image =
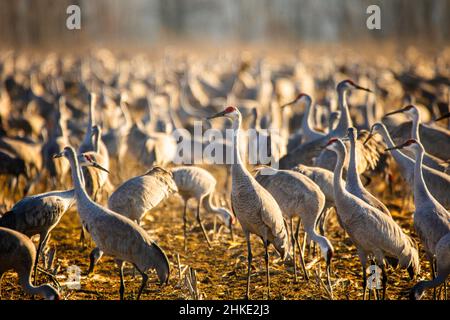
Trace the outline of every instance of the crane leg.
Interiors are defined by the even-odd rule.
[[[142,277],[142,280],[141,285],[139,290],[138,295],[136,300],[139,300],[143,290],[146,287],[148,279],[148,275],[144,272],[139,269],[136,265],[134,265],[135,269],[137,269],[140,273]]]
[[[296,255],[296,251],[295,240],[293,230],[293,220],[294,219],[290,218],[289,224],[291,240],[291,245],[293,250],[293,254],[294,272],[294,281],[296,284],[298,280],[297,276],[297,272]]]
[[[249,300],[250,298],[250,283],[251,273],[252,255],[250,239],[250,235],[246,230],[245,234],[246,240],[247,241],[248,265],[247,282],[246,299]]]
[[[264,243],[265,251],[265,258],[266,272],[267,290],[267,299],[270,299],[270,278],[269,259],[269,254],[268,249],[269,243],[266,239],[262,242]]]
[[[200,209],[201,201],[198,201],[196,216],[197,221],[201,228],[203,234],[208,244],[208,247],[211,248],[212,248],[211,242],[210,241],[208,237],[200,216]]]
[[[295,277],[295,281],[297,281],[296,266],[296,243],[298,247],[300,255],[299,258],[302,268],[305,278],[307,281],[309,278],[308,273],[305,266],[302,249],[299,245],[298,240],[298,234],[293,232],[293,220],[291,217],[290,225],[290,229],[292,240],[292,244],[294,256],[294,267]]]
[[[333,298],[333,294],[331,280],[331,262],[328,262],[326,266],[327,279],[327,283],[328,285],[331,297],[331,299],[335,299]]]
[[[120,284],[119,292],[120,296],[120,300],[124,300],[125,284],[124,286],[123,272],[124,262],[120,260],[116,260],[116,264],[117,263],[119,268]]]
[[[366,295],[367,281],[366,268],[366,264],[364,263],[362,263],[362,268],[363,284],[363,300],[366,300]]]
[[[385,300],[386,294],[387,280],[387,276],[385,268],[385,266],[384,262],[381,263],[382,275],[382,299]]]
[[[308,282],[309,278],[309,276],[305,266],[304,259],[304,252],[301,247],[298,239],[301,219],[299,218],[296,228],[295,237],[295,241],[298,248],[299,248],[300,260],[302,267],[302,268],[304,272],[305,278]],[[295,251],[295,248],[294,249]]]
[[[48,233],[46,234],[41,234],[40,237],[35,259],[34,265],[34,269],[33,276],[35,285],[37,282],[37,269],[39,261],[39,257],[42,250],[45,246],[47,242],[48,237]]]
[[[187,249],[187,204],[188,200],[185,200],[184,203],[183,219],[183,223],[184,241],[184,251],[188,250]]]

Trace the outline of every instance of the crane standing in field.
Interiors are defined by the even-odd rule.
[[[246,297],[249,299],[252,256],[250,238],[250,234],[252,233],[260,237],[264,243],[265,253],[267,292],[269,298],[270,296],[269,252],[268,251],[269,244],[273,244],[276,249],[284,260],[289,254],[289,241],[281,210],[276,201],[268,191],[262,187],[248,171],[241,159],[239,145],[239,133],[242,122],[242,118],[241,114],[237,108],[230,106],[223,111],[207,118],[210,119],[221,117],[225,117],[232,120],[233,135],[233,157],[231,166],[232,184],[231,198],[233,211],[240,223],[247,241],[248,257],[248,268]]]
[[[298,234],[294,235],[293,226],[293,217],[299,216],[310,239],[318,243],[321,249],[322,255],[326,263],[327,278],[330,294],[332,291],[330,276],[331,260],[334,252],[333,247],[328,239],[316,232],[317,221],[325,205],[325,196],[318,186],[309,178],[297,172],[286,170],[277,170],[269,167],[265,167],[258,170],[255,180],[270,192],[279,205],[285,218],[289,221],[292,245],[294,250],[294,266],[296,265],[295,256],[295,243],[299,247],[300,253],[300,260],[306,279],[308,279],[308,275],[303,260],[301,247],[298,242]]]
[[[428,189],[423,174],[423,156],[425,151],[422,145],[417,140],[411,139],[400,145],[389,148],[389,150],[398,149],[406,149],[411,151],[415,154],[414,177],[414,201],[415,205],[414,220],[414,227],[423,245],[427,257],[430,262],[433,279],[433,283],[437,285],[444,282],[449,273],[449,268],[450,262],[448,259],[449,254],[444,252],[448,246],[448,240],[443,241],[438,247],[439,242],[450,233],[450,214],[432,195]],[[415,297],[420,298],[424,288],[420,286],[413,290]],[[435,279],[435,263],[439,264],[438,275],[439,279]],[[437,259],[443,259],[443,261],[437,261]]]
[[[391,214],[386,206],[379,200],[368,191],[364,187],[360,179],[359,175],[357,171],[356,159],[357,159],[356,149],[357,129],[350,127],[348,130],[348,136],[350,143],[350,155],[345,187],[347,191],[364,201],[368,204],[376,208],[387,215],[391,217]]]
[[[65,147],[63,151],[57,157],[66,157],[70,163],[75,192],[75,196],[79,215],[84,226],[90,233],[96,245],[101,252],[114,257],[119,267],[120,283],[120,298],[123,299],[125,288],[123,277],[123,265],[125,261],[132,263],[142,276],[142,282],[137,297],[138,300],[148,281],[147,269],[156,269],[157,274],[161,284],[166,284],[169,278],[170,268],[169,262],[164,252],[149,236],[140,226],[131,220],[97,204],[90,199],[83,186],[79,164],[72,147]]]
[[[0,217],[0,227],[6,227],[20,232],[30,237],[36,234],[40,235],[36,258],[34,265],[34,278],[36,281],[36,273],[40,254],[45,247],[51,231],[56,227],[62,217],[72,205],[75,200],[75,191],[72,189],[65,191],[53,191],[25,197],[14,205],[11,210]],[[93,160],[89,155],[84,154],[80,154],[77,159],[82,167],[91,166],[94,168],[107,171]]]
[[[430,192],[440,204],[442,204],[446,209],[450,209],[450,193],[447,191],[450,190],[450,176],[444,173],[425,166],[423,166],[423,175]],[[396,162],[398,165],[399,171],[410,187],[414,185],[414,171],[415,161],[397,149],[389,149]],[[383,138],[388,148],[391,148],[395,146],[385,126],[381,123],[375,123],[372,127],[369,135],[367,138],[365,144],[376,133],[380,134]]]
[[[388,258],[397,260],[399,266],[408,270],[411,279],[419,273],[420,269],[418,252],[411,238],[407,236],[392,218],[345,190],[342,180],[342,174],[345,156],[347,152],[343,143],[340,139],[331,139],[327,144],[326,148],[333,151],[337,154],[337,161],[334,173],[334,185],[335,201],[339,217],[344,228],[357,248],[357,252],[362,266],[363,276],[363,299],[365,299],[366,287],[366,264],[369,256],[373,256],[377,264],[382,270],[383,299],[384,299],[386,290],[387,278],[385,267],[385,260]]]
[[[126,181],[115,190],[108,200],[108,208],[113,211],[133,221],[139,225],[144,216],[161,202],[168,198],[171,194],[177,191],[176,185],[172,178],[172,173],[160,167],[156,166],[143,175],[132,178]],[[87,274],[92,273],[96,264],[101,258],[104,255],[100,248],[96,247],[90,252],[90,266]]]
[[[388,116],[400,113],[405,113],[408,117],[412,118],[411,135],[410,137],[420,142],[419,127],[421,123],[421,115],[419,109],[413,105],[409,105],[403,108],[386,114],[385,117]],[[445,172],[447,168],[443,160],[429,154],[425,150],[423,161],[424,165],[425,165],[436,170]],[[407,155],[413,158],[415,156],[406,150],[404,150]]]
[[[232,237],[233,237],[232,225],[234,224],[235,217],[228,209],[221,207],[216,207],[212,202],[212,197],[214,193],[217,182],[215,178],[206,170],[195,166],[183,166],[172,169],[171,171],[179,193],[183,199],[184,203],[183,219],[184,231],[184,250],[186,250],[187,244],[187,219],[186,215],[187,211],[187,204],[190,198],[195,198],[197,202],[196,220],[202,229],[203,234],[209,246],[211,247],[211,245],[200,217],[200,206],[202,205],[208,212],[217,214],[229,229]]]
[[[13,269],[18,273],[19,279],[19,283],[25,292],[31,295],[38,295],[48,300],[59,300],[59,294],[57,290],[51,286],[47,284],[36,286],[33,285],[30,280],[36,255],[36,250],[32,241],[24,235],[16,231],[6,228],[0,227],[0,299],[1,297],[1,281],[4,274],[8,270]]]

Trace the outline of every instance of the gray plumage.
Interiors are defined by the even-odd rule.
[[[373,256],[376,262],[383,272],[383,298],[385,294],[387,278],[385,271],[385,263],[386,257],[393,258],[398,260],[398,265],[402,268],[408,269],[411,279],[418,273],[420,269],[418,252],[411,238],[407,236],[392,218],[345,190],[342,181],[342,175],[344,160],[346,153],[345,146],[341,140],[337,139],[332,139],[328,144],[327,148],[335,152],[338,156],[336,166],[334,173],[334,189],[337,212],[346,231],[355,245],[363,268],[363,296],[365,299],[366,283],[366,264],[369,256]]]
[[[70,163],[75,192],[75,196],[79,215],[84,226],[90,233],[96,245],[102,252],[115,258],[119,266],[121,284],[119,292],[122,300],[125,288],[123,281],[123,262],[127,261],[133,264],[142,276],[142,283],[137,298],[138,300],[142,292],[146,285],[148,277],[146,271],[151,268],[156,270],[159,279],[161,283],[167,283],[169,278],[170,268],[169,262],[164,252],[149,236],[141,227],[131,220],[113,211],[99,205],[91,200],[87,194],[81,181],[80,170],[78,162],[75,156],[75,151],[70,147],[66,147],[61,155],[66,157]]]
[[[357,160],[356,162],[357,154],[356,148],[357,142],[357,130],[352,127],[348,129],[348,135],[350,147],[349,162],[346,181],[345,187],[347,191],[389,216],[391,216],[390,212],[386,206],[366,189],[364,187],[360,179],[359,175],[357,171]]]
[[[319,155],[322,149],[321,147],[327,143],[330,138],[339,137],[343,137],[346,133],[347,129],[352,126],[352,122],[347,102],[347,92],[352,89],[370,91],[357,85],[350,80],[344,80],[337,85],[338,103],[339,111],[341,112],[339,121],[336,127],[324,136],[301,145],[296,148],[281,159],[278,166],[282,169],[290,169],[298,164],[311,165],[314,163],[314,159]]]
[[[423,147],[417,140],[411,139],[399,146],[392,147],[398,149],[407,149],[411,151],[415,154],[414,176],[414,202],[415,206],[414,219],[414,227],[424,247],[428,259],[433,267],[435,259],[437,260],[437,252],[436,248],[441,239],[450,233],[450,214],[433,196],[428,189],[427,184],[424,179],[423,170],[423,157],[425,152]],[[450,261],[446,261],[441,264],[449,264]],[[448,258],[448,254],[444,254],[444,258]],[[434,276],[434,268],[432,267],[432,272]]]
[[[234,216],[227,208],[215,206],[212,202],[212,198],[214,194],[217,181],[208,171],[199,167],[191,166],[181,166],[171,170],[178,192],[183,199],[184,203],[184,211],[183,216],[185,240],[184,244],[186,249],[186,217],[187,203],[191,198],[195,198],[197,201],[197,208],[196,217],[197,221],[201,227],[206,240],[210,244],[209,240],[206,233],[200,217],[200,208],[201,204],[209,213],[217,214],[227,227],[231,229],[234,222]]]
[[[419,132],[419,127],[421,123],[421,115],[419,109],[413,105],[409,105],[404,108],[391,112],[385,115],[387,116],[399,113],[403,113],[407,115],[412,120],[411,131],[411,135],[406,138],[411,138],[421,142]],[[425,151],[423,158],[423,163],[427,166],[436,170],[444,172],[447,170],[448,166],[444,161],[435,156],[429,154]],[[407,150],[403,150],[405,154],[414,159],[414,155]]]
[[[268,294],[270,297],[270,286],[268,245],[273,244],[276,249],[284,259],[288,256],[289,248],[289,241],[281,210],[276,201],[268,191],[262,187],[248,171],[241,159],[239,148],[239,132],[242,121],[242,116],[238,109],[234,107],[229,107],[208,119],[225,116],[233,120],[233,157],[231,166],[232,184],[231,198],[233,211],[241,225],[247,242],[248,254],[247,298],[249,296],[249,290],[252,258],[250,238],[250,234],[254,234],[260,237],[264,243]]]
[[[333,252],[333,247],[328,239],[316,232],[316,225],[325,205],[325,196],[318,186],[310,179],[306,176],[294,171],[286,170],[278,170],[268,167],[259,169],[255,177],[257,182],[261,184],[264,188],[268,190],[277,202],[285,218],[292,223],[292,218],[296,216],[300,217],[308,237],[320,246],[322,255],[326,262],[328,279],[329,281],[329,268]],[[295,236],[291,233],[291,237]]]
[[[429,288],[435,288],[445,283],[450,273],[450,233],[441,238],[435,247],[436,271],[436,277],[431,280],[423,280],[417,283],[411,290],[410,295],[411,299],[417,300],[421,298],[425,290]]]
[[[147,213],[161,202],[169,197],[173,193],[177,191],[177,187],[172,177],[172,173],[160,167],[156,166],[144,174],[130,179],[121,184],[111,195],[108,201],[108,208],[130,219],[139,223],[146,213]]]
[[[31,273],[33,269],[36,253],[35,247],[32,241],[24,235],[16,231],[6,228],[0,227],[0,299],[1,297],[1,281],[4,273],[12,269],[19,275],[19,283],[26,293],[32,295],[38,295],[48,300],[52,300],[59,299],[59,295],[58,291],[48,284],[38,286],[34,286],[31,282]]]
[[[446,174],[423,165],[422,167],[424,179],[428,187],[430,192],[441,205],[448,209],[450,208],[450,194],[448,190],[450,190],[450,176]],[[390,152],[398,164],[399,170],[402,176],[410,186],[414,186],[414,167],[415,161],[400,151],[395,149],[390,151]],[[376,123],[372,126],[369,138],[375,133],[381,134],[387,146],[390,148],[394,147],[394,143],[391,138],[385,126],[381,123]]]

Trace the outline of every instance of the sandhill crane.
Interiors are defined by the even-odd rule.
[[[352,89],[362,90],[364,91],[371,92],[371,90],[360,86],[349,80],[343,80],[337,86],[338,102],[339,110],[341,113],[339,122],[335,128],[325,135],[325,136],[301,145],[285,156],[279,161],[280,168],[285,169],[291,168],[298,164],[312,165],[314,159],[320,152],[322,147],[330,138],[337,137],[341,137],[345,136],[349,127],[352,126],[352,122],[346,99],[348,91]]]
[[[411,290],[410,294],[410,298],[416,300],[420,299],[422,296],[424,291],[429,288],[435,288],[442,284],[444,284],[450,274],[450,233],[447,233],[447,235],[443,236],[438,242],[435,247],[436,271],[436,276],[431,280],[423,280],[417,283]]]
[[[281,210],[276,201],[269,192],[260,185],[247,170],[241,159],[239,148],[239,133],[242,122],[242,118],[241,114],[237,108],[230,106],[223,111],[207,118],[210,119],[221,117],[225,117],[232,120],[233,137],[233,157],[231,166],[232,184],[231,198],[233,211],[241,225],[247,242],[248,256],[248,268],[246,297],[249,298],[250,283],[252,256],[250,238],[251,233],[258,235],[262,239],[265,249],[266,276],[267,284],[267,293],[270,297],[269,253],[268,248],[269,244],[273,244],[276,249],[285,260],[289,253],[289,241]]]
[[[441,238],[450,233],[450,214],[437,200],[429,191],[423,173],[423,161],[424,149],[420,142],[413,139],[411,139],[400,145],[391,147],[387,150],[402,149],[407,149],[412,151],[415,155],[414,176],[414,202],[415,206],[414,219],[414,227],[423,245],[431,266],[433,279],[435,275],[434,264],[436,257],[436,247]]]
[[[259,169],[255,178],[257,182],[270,192],[279,205],[284,216],[290,223],[290,229],[293,249],[295,258],[295,245],[299,243],[293,233],[293,217],[299,216],[310,239],[319,244],[322,255],[326,263],[327,278],[330,291],[331,291],[330,272],[331,261],[333,254],[333,247],[328,239],[316,232],[317,221],[323,210],[325,205],[325,196],[318,186],[310,179],[306,176],[294,171],[286,170],[277,170],[270,167],[265,167]],[[308,278],[302,257],[300,257],[305,277]]]
[[[419,109],[413,105],[409,105],[403,108],[386,114],[385,117],[389,116],[394,114],[403,113],[407,115],[412,119],[411,134],[411,138],[416,140],[420,142],[419,130],[419,126],[421,123],[421,117]],[[425,152],[423,162],[425,165],[436,170],[445,172],[447,167],[444,163],[444,160],[442,160]],[[408,154],[408,150],[404,153],[411,157],[413,154]]]
[[[333,151],[337,154],[337,161],[333,177],[335,200],[337,211],[344,228],[349,235],[356,247],[363,271],[363,297],[365,300],[366,282],[366,261],[371,254],[382,271],[383,298],[384,300],[387,281],[387,277],[385,269],[385,260],[387,257],[397,259],[400,267],[407,269],[411,279],[418,273],[420,269],[418,253],[411,238],[409,238],[395,222],[392,218],[345,190],[342,181],[342,174],[345,156],[347,152],[343,143],[340,139],[332,138],[325,147]]]
[[[317,167],[312,167],[300,164],[290,169],[301,174],[306,176],[319,186],[319,187],[324,194],[326,199],[325,203],[325,207],[320,217],[319,218],[318,225],[321,235],[324,235],[324,227],[326,218],[330,209],[335,206],[334,197],[333,176],[333,172],[323,168]]]
[[[93,138],[93,128],[96,123],[95,118],[95,113],[99,98],[97,94],[91,92],[90,97],[87,131],[86,131],[84,139],[79,147],[78,152],[82,153],[90,151],[94,151],[95,149]],[[104,157],[104,161],[103,165],[109,168],[109,158],[108,151],[104,143],[100,139],[98,142],[98,152]]]
[[[423,145],[428,153],[440,159],[446,160],[450,158],[450,130],[444,128],[439,126],[422,123],[417,123],[418,129],[420,136],[420,140]],[[406,122],[399,126],[394,127],[390,132],[392,137],[393,137],[394,141],[401,142],[408,140],[411,136],[412,127],[414,126],[414,122]],[[418,131],[413,128],[413,130]]]
[[[201,227],[204,236],[209,246],[211,245],[200,217],[200,208],[201,204],[209,213],[217,214],[229,229],[232,236],[232,226],[235,219],[233,214],[227,209],[223,207],[217,207],[212,203],[212,199],[217,182],[215,178],[206,170],[199,167],[191,166],[181,166],[171,170],[178,192],[183,199],[184,203],[183,219],[184,229],[184,247],[186,251],[187,242],[186,238],[187,230],[187,220],[186,216],[187,210],[187,204],[190,198],[195,198],[197,201],[197,206],[196,217],[197,221]]]
[[[446,209],[450,209],[450,195],[448,191],[450,188],[450,176],[444,173],[425,166],[423,166],[423,175],[430,192],[436,199],[439,203],[443,205]],[[392,149],[390,151],[397,163],[402,177],[407,181],[408,185],[413,186],[414,184],[414,160],[402,153],[400,150]],[[394,147],[394,143],[391,138],[385,126],[381,123],[375,123],[371,129],[370,134],[367,138],[366,142],[376,133],[380,134],[383,138],[387,146],[390,148]]]
[[[85,228],[91,235],[97,247],[101,252],[114,257],[119,267],[120,283],[121,281],[119,292],[122,300],[125,289],[123,278],[123,265],[124,261],[132,263],[142,276],[142,281],[137,298],[139,299],[148,279],[146,272],[150,268],[155,269],[161,284],[167,283],[169,278],[170,268],[169,262],[164,252],[149,236],[140,226],[133,221],[113,211],[99,205],[91,200],[87,194],[82,183],[79,163],[75,155],[75,150],[71,147],[65,147],[64,151],[56,156],[60,157],[65,156],[70,163],[75,192],[75,196],[79,215]]]
[[[95,201],[97,198],[98,192],[109,183],[107,171],[100,171],[88,166],[82,168],[83,175],[85,182],[85,187],[87,192]],[[107,170],[109,170],[109,159],[107,155],[106,157],[100,153],[101,137],[101,129],[98,125],[94,125],[91,132],[92,136],[92,150],[85,152],[84,154],[88,155],[95,161],[100,165]]]
[[[348,168],[345,187],[347,191],[364,201],[368,204],[376,208],[390,217],[391,215],[387,207],[379,200],[368,191],[364,187],[360,179],[357,169],[356,159],[357,159],[356,143],[357,135],[357,129],[350,127],[348,130],[348,137],[350,144],[350,151]]]
[[[59,222],[62,217],[72,205],[75,200],[74,196],[75,194],[73,189],[65,191],[53,191],[25,197],[14,205],[10,210],[1,216],[0,221],[0,226],[18,231],[30,237],[36,234],[40,235],[36,258],[34,265],[34,276],[35,278],[40,255],[48,240],[49,235]],[[107,170],[94,161],[89,155],[84,154],[80,154],[77,159],[82,167],[89,166],[98,169],[103,170],[107,172]]]
[[[0,227],[0,298],[1,296],[1,281],[4,273],[12,268],[18,273],[20,285],[27,294],[34,295],[38,295],[48,300],[59,300],[59,294],[57,290],[51,286],[47,284],[36,286],[33,285],[30,280],[36,254],[36,250],[32,241],[24,235],[16,231],[6,228]]]
[[[292,105],[292,104],[304,101],[305,103],[305,109],[302,120],[301,127],[302,134],[301,137],[301,143],[306,143],[323,137],[327,134],[314,130],[314,127],[312,123],[312,111],[313,101],[310,95],[304,93],[300,93],[296,98],[296,99],[292,101],[281,106],[280,108],[283,108]]]

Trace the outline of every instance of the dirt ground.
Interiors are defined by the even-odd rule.
[[[213,248],[209,249],[194,216],[195,200],[191,200],[188,217],[190,229],[188,235],[188,247],[186,253],[183,248],[182,200],[175,195],[147,215],[143,226],[166,252],[171,264],[171,275],[168,285],[160,287],[155,273],[151,273],[147,287],[140,299],[192,299],[193,295],[188,289],[185,279],[186,267],[192,267],[196,271],[198,293],[201,299],[241,299],[245,297],[247,268],[247,253],[245,240],[239,225],[235,226],[235,236],[232,242],[229,232],[217,219],[216,232],[214,232],[214,217],[206,213],[202,214],[206,228],[209,232],[209,238],[213,240]],[[62,219],[60,223],[52,232],[49,248],[56,248],[56,258],[53,266],[59,266],[57,278],[61,285],[63,298],[72,300],[89,299],[119,299],[119,276],[118,269],[112,258],[104,256],[97,266],[93,276],[85,276],[89,263],[89,253],[93,246],[92,242],[83,250],[79,242],[80,226],[75,205]],[[331,299],[325,288],[326,278],[324,259],[316,260],[321,257],[318,250],[314,258],[312,250],[306,253],[306,262],[310,278],[308,282],[304,279],[300,266],[298,266],[298,282],[294,280],[292,261],[283,263],[274,251],[271,247],[271,299],[307,300],[312,299]],[[332,217],[327,225],[326,233],[335,249],[332,266],[333,299],[362,299],[361,267],[354,247]],[[251,283],[251,295],[253,299],[266,299],[266,282],[263,246],[259,238],[252,236],[253,264]],[[418,280],[410,281],[406,270],[388,268],[387,299],[407,299],[409,290]],[[399,211],[404,193],[390,199],[383,199],[390,209],[395,219],[409,235],[412,229],[412,206],[404,213],[400,215]],[[33,299],[24,293],[17,282],[17,274],[8,271],[2,279],[2,299]],[[135,299],[142,279],[138,273],[134,276],[131,265],[126,265],[125,272],[125,299]],[[70,265],[78,265],[81,269],[81,289],[71,290],[64,286]],[[429,267],[421,251],[421,272],[419,278],[430,278]],[[40,273],[39,283],[50,282],[49,276]],[[214,170],[214,174],[223,182],[224,170]],[[426,292],[424,299],[432,298],[431,293]],[[180,279],[180,270],[184,273]]]

